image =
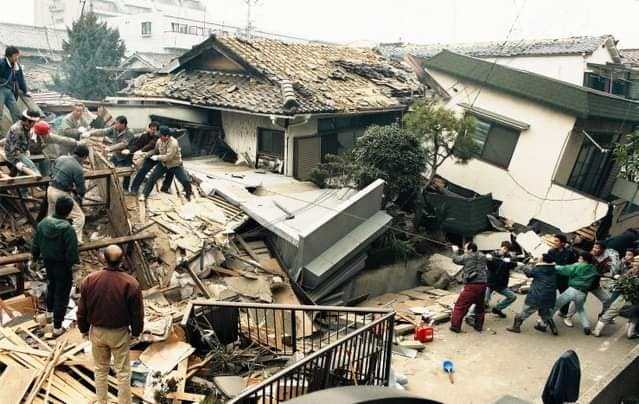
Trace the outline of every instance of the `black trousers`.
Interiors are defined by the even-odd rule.
[[[53,313],[53,322],[55,328],[61,328],[68,304],[73,281],[71,265],[64,262],[58,262],[46,260],[44,262],[48,280],[46,304],[47,302],[47,310]]]
[[[563,275],[558,274],[556,275],[557,279],[557,289],[559,292],[559,294],[563,293],[567,288],[568,290],[568,283],[569,279],[567,276],[563,276]],[[568,303],[560,308],[560,313],[565,316],[568,314],[570,303]]]

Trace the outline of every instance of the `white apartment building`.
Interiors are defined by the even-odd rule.
[[[85,12],[92,11],[101,19],[106,21],[112,18],[138,14],[161,13],[170,16],[199,21],[204,21],[206,17],[206,5],[204,0],[35,0],[34,9],[34,25],[58,28],[64,28],[80,17],[83,8]]]

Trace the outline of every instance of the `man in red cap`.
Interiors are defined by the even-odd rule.
[[[49,155],[51,154],[49,150],[47,150],[47,146],[51,144],[57,144],[71,147],[73,150],[80,142],[72,138],[51,133],[50,126],[46,121],[37,121],[32,128],[31,142],[29,148],[31,155],[42,155],[45,157],[37,163],[39,170],[42,175],[50,175],[50,161],[58,155]]]

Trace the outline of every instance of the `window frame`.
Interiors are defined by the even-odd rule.
[[[285,151],[285,132],[281,130],[272,129],[268,128],[258,127],[257,130],[257,146],[256,148],[258,159],[260,155],[265,155],[283,160]],[[278,151],[272,151],[274,143],[273,134],[275,133],[281,137],[281,146],[278,145]],[[267,132],[271,134],[269,149],[264,151],[264,136]]]
[[[503,123],[488,119],[484,116],[478,116],[477,114],[473,114],[470,110],[466,113],[474,117],[478,122],[490,125],[486,133],[485,140],[481,143],[480,150],[474,154],[474,158],[486,163],[490,164],[505,170],[508,170],[515,152],[522,130],[511,126],[505,125]],[[509,156],[505,164],[500,161],[496,161],[485,156],[486,145],[491,141],[491,136],[499,136],[494,134],[493,129],[496,127],[516,134],[516,138]],[[475,140],[474,135],[472,140]]]
[[[141,23],[141,36],[145,37],[152,36],[152,22],[150,21],[144,21],[142,22]],[[148,27],[148,31],[144,28]]]

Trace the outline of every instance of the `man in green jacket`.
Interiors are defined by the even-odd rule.
[[[32,245],[32,268],[36,267],[36,261],[41,257],[44,262],[48,282],[46,303],[48,312],[53,312],[53,336],[57,337],[65,333],[62,324],[68,304],[73,281],[72,272],[72,265],[79,263],[79,253],[77,237],[73,227],[67,218],[74,207],[74,202],[69,196],[62,196],[55,201],[55,212],[53,216],[46,217],[38,224]]]
[[[557,297],[553,315],[562,307],[568,303],[573,302],[585,334],[589,336],[591,332],[589,321],[584,306],[588,292],[592,286],[593,282],[597,279],[598,275],[597,269],[593,263],[595,258],[588,252],[581,252],[577,263],[566,265],[556,265],[556,270],[558,274],[568,277],[568,288]]]

